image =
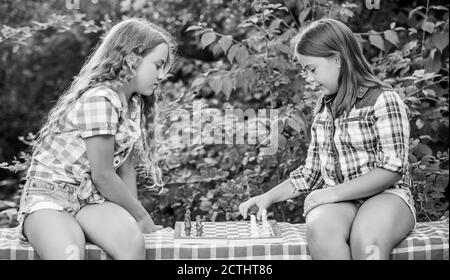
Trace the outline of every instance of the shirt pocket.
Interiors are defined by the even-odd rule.
[[[321,151],[322,150],[326,147],[328,142],[329,142],[331,135],[328,122],[325,120],[320,120],[320,119],[315,121],[313,125],[315,130],[314,132],[316,136],[317,145]]]
[[[368,117],[363,115],[357,116],[351,116],[342,120],[339,125],[340,129],[340,133],[339,137],[340,141],[344,146],[353,150],[359,150],[366,151],[369,149],[373,149],[375,144],[376,138],[374,134],[373,127],[373,122]]]

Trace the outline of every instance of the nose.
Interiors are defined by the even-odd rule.
[[[163,80],[165,75],[164,71],[160,70],[158,73],[157,78],[157,82],[159,83]]]

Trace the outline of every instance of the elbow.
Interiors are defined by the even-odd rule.
[[[95,184],[98,189],[101,189],[103,185],[104,185],[109,181],[111,180],[112,176],[114,176],[113,172],[103,171],[105,172],[92,172],[91,178],[93,183]]]
[[[387,180],[386,185],[386,187],[390,186],[396,183],[402,179],[403,177],[403,173],[402,175],[401,171],[394,171],[383,169],[382,168],[384,175],[382,174]]]

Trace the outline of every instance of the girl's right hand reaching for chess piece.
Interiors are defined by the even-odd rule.
[[[239,205],[239,209],[240,213],[243,217],[246,220],[247,216],[248,209],[255,205],[258,207],[257,218],[260,219],[262,214],[263,209],[267,209],[272,203],[272,200],[268,194],[269,193],[265,193],[258,196],[252,197],[248,200],[244,202]]]
[[[138,226],[142,233],[145,234],[150,233],[163,229],[163,226],[157,225],[155,225],[150,215],[147,214],[137,220]]]

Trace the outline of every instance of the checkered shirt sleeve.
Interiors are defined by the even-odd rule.
[[[81,137],[84,138],[91,137],[97,135],[115,135],[119,124],[120,107],[118,107],[104,91],[99,90],[94,92],[83,98],[82,98],[81,103],[76,113],[75,124],[79,129]]]
[[[380,96],[374,106],[375,129],[377,133],[377,159],[376,166],[395,172],[399,172],[401,175],[405,174],[408,168],[409,134],[409,123],[407,110],[406,106],[397,94],[392,91],[385,91]]]
[[[306,193],[323,185],[324,181],[321,172],[320,162],[319,155],[319,147],[317,139],[317,135],[315,127],[313,123],[311,130],[311,141],[308,148],[307,155],[304,165],[301,166],[290,173],[291,184],[297,191],[302,193]]]

